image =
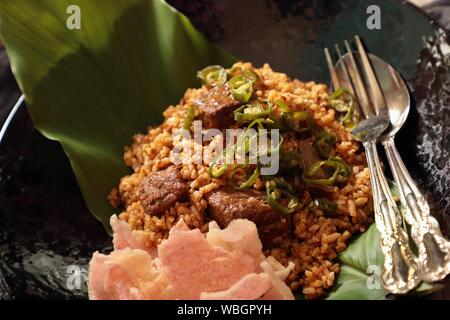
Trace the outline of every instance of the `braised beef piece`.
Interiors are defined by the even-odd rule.
[[[209,90],[196,99],[194,103],[198,109],[200,117],[203,123],[203,128],[215,128],[220,129],[225,128],[233,124],[234,120],[233,112],[241,103],[231,95],[231,90],[228,84],[224,84],[213,88]]]
[[[306,169],[310,167],[315,163],[322,160],[318,155],[315,150],[313,146],[312,142],[303,140],[299,140],[301,141],[298,141],[299,151],[301,157],[304,163]]]
[[[189,192],[188,184],[183,180],[179,171],[176,167],[172,166],[164,170],[150,173],[147,177],[144,178],[139,187],[139,198],[146,214],[154,216],[161,216],[167,210],[174,206],[176,202],[180,202],[185,200],[188,198]]]
[[[251,189],[251,190],[238,191],[230,187],[226,187],[211,192],[208,196],[208,208],[210,216],[223,228],[227,226],[232,220],[241,218],[250,220],[254,222],[258,228],[259,236],[265,249],[273,247],[277,245],[276,238],[290,236],[291,234],[291,217],[282,215],[274,210],[265,200],[265,193]]]

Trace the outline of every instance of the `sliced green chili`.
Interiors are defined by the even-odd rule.
[[[335,157],[330,157],[329,160],[334,162],[338,164],[340,170],[339,171],[336,177],[336,184],[340,186],[346,183],[350,177],[352,173],[352,170],[350,166],[341,158],[337,156],[333,156]]]
[[[258,81],[259,79],[259,75],[258,77],[257,73],[252,70],[248,69],[243,69],[240,67],[234,67],[230,69],[229,68],[228,75],[231,77],[239,75],[249,79],[250,80],[254,82]]]
[[[231,88],[231,92],[234,98],[239,101],[245,103],[249,101],[252,95],[253,91],[253,81],[245,77],[241,76],[236,76],[229,80],[229,83]]]
[[[276,182],[272,180],[266,182],[266,200],[271,207],[278,212],[285,215],[289,215],[295,211],[299,204],[298,198],[289,191],[281,188],[277,187],[278,186]],[[283,198],[288,201],[288,206],[283,206],[279,201]]]
[[[242,73],[243,73],[243,76],[252,81],[255,82],[259,80],[259,76],[252,70],[246,69],[244,69]]]
[[[259,130],[260,129],[264,129],[264,124],[265,124],[269,125],[273,123],[270,120],[262,118],[258,118],[251,122],[245,130],[243,134],[239,137],[236,143],[234,148],[235,148],[237,154],[244,154],[248,152],[250,143],[250,138],[255,138],[253,137],[260,135],[258,134],[254,134],[250,136],[248,133],[250,132],[249,130],[255,126],[257,126]]]
[[[251,121],[257,119],[266,117],[268,114],[268,110],[265,110],[260,102],[256,101],[253,102],[248,104],[246,104],[240,107],[234,111],[234,117],[235,121]]]
[[[291,110],[287,104],[280,100],[276,100],[275,103],[277,105],[281,112],[281,116],[279,117],[276,116],[273,108],[273,104],[270,102],[268,102],[268,109],[269,117],[273,122],[275,127],[281,129],[286,129],[284,123],[280,119],[285,112],[291,112]]]
[[[184,121],[183,127],[185,130],[189,130],[195,117],[196,113],[195,107],[192,105],[190,105],[188,110],[187,113],[186,117]]]
[[[216,157],[210,165],[208,169],[208,172],[210,176],[214,178],[218,178],[224,175],[227,170],[229,166],[227,157],[233,151],[235,146],[234,145],[226,148],[223,152],[216,156]]]
[[[332,134],[325,130],[322,130],[322,131],[318,133],[316,137],[317,139],[314,145],[315,150],[320,157],[323,158],[328,158],[336,142],[336,137]]]
[[[319,161],[315,163],[310,167],[304,171],[302,176],[305,183],[313,185],[321,185],[328,186],[345,183],[351,175],[351,171],[349,167],[341,158],[337,157],[331,157],[327,160]],[[320,170],[328,176],[324,178],[313,178]]]
[[[298,167],[302,169],[304,168],[304,164],[301,155],[296,151],[287,151],[283,149],[280,150],[282,164],[285,169],[292,169]]]
[[[286,112],[282,114],[282,118],[289,128],[294,131],[300,133],[307,131],[312,128],[313,122],[313,118],[309,112],[303,111],[295,111],[293,112]]]
[[[208,86],[218,86],[226,83],[227,79],[227,75],[226,70],[221,66],[217,65],[213,65],[205,68],[198,72],[197,73],[197,77],[202,80],[203,84],[207,85]]]
[[[276,127],[280,129],[282,128],[282,126],[281,122],[277,116],[276,116],[274,111],[273,109],[273,105],[270,101],[268,104],[269,119],[272,120],[275,126]]]
[[[249,160],[251,163],[255,162],[263,156],[270,157],[271,155],[279,152],[283,143],[284,138],[280,134],[280,137],[276,145],[272,147],[272,140],[267,137],[266,141],[268,145],[270,142],[270,147],[261,145],[258,140],[263,134],[267,135],[269,132],[260,132],[256,134],[248,137],[248,141],[247,150],[248,152],[248,148],[252,143],[252,139],[256,139],[255,145],[256,143],[257,147],[257,153],[256,153],[252,155],[249,154]]]
[[[292,193],[294,192],[294,190],[293,186],[286,181],[284,177],[277,177],[273,179],[274,184],[275,182],[276,187],[281,188],[288,191]]]
[[[237,166],[236,168],[232,170],[229,177],[232,185],[236,190],[241,190],[246,189],[252,186],[256,181],[260,174],[260,169],[257,165],[256,167],[252,174],[247,179],[247,180],[240,184],[236,184],[234,180],[235,175],[242,167]]]
[[[227,74],[230,78],[236,75],[237,71],[238,72],[243,70],[239,67],[234,67],[230,68],[227,72]]]
[[[289,106],[284,102],[281,100],[276,100],[275,103],[281,111],[282,112],[291,112],[291,110]]]
[[[269,119],[268,119],[261,118],[253,120],[248,126],[247,129],[254,128],[252,127],[257,126],[259,130],[260,129],[264,129],[264,125],[274,126],[273,125],[273,121]]]
[[[348,91],[342,88],[339,88],[330,95],[329,102],[330,106],[337,111],[346,114],[342,119],[342,123],[348,126],[353,124],[353,118],[355,107],[355,97]],[[345,95],[350,96],[350,101],[345,101]]]

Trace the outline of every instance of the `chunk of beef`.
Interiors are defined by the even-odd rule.
[[[260,238],[263,244],[264,248],[270,248],[277,245],[278,239],[291,236],[291,217],[282,215],[274,210],[266,201],[264,192],[253,190],[238,191],[228,187],[212,191],[208,196],[208,208],[210,216],[224,229],[233,219],[248,219],[256,224]]]
[[[318,155],[315,150],[313,146],[312,142],[303,140],[299,140],[301,141],[298,141],[299,151],[301,158],[303,161],[305,168],[306,169],[310,167],[315,163],[318,161],[322,160]]]
[[[181,174],[177,168],[172,166],[164,170],[150,173],[147,177],[144,178],[139,187],[139,198],[146,214],[154,216],[161,216],[167,210],[174,206],[176,202],[180,202],[188,198],[189,190],[186,182],[182,180]]]
[[[224,84],[213,88],[209,90],[196,99],[194,103],[198,109],[204,128],[214,128],[221,129],[230,126],[234,121],[233,112],[241,103],[231,95],[231,90],[228,84]]]

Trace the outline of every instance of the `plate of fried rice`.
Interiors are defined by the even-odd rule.
[[[150,128],[146,134],[138,134],[133,139],[133,144],[125,148],[124,161],[135,172],[122,178],[118,187],[113,189],[109,196],[112,206],[124,208],[118,219],[126,222],[131,230],[138,232],[147,249],[162,245],[181,220],[188,228],[197,229],[209,236],[208,230],[216,224],[226,232],[231,221],[252,221],[256,226],[264,255],[275,259],[285,267],[292,263],[286,282],[290,290],[299,290],[309,299],[321,297],[332,287],[339,268],[336,256],[345,249],[352,235],[364,232],[373,219],[373,208],[369,172],[361,146],[338,118],[339,114],[330,105],[330,96],[326,85],[289,78],[286,74],[274,71],[266,64],[260,68],[254,68],[251,63],[239,62],[227,69],[217,66],[208,67],[199,73],[206,84],[201,88],[188,90],[178,105],[168,107],[164,113],[164,122],[159,126]],[[193,129],[197,117],[202,129],[246,129],[258,126],[281,129],[279,152],[280,169],[270,176],[254,173],[261,171],[259,161],[253,164],[217,163],[221,155],[213,154],[210,163],[187,161],[177,166],[172,153],[177,144],[174,133],[183,128]],[[250,79],[252,87],[248,97],[240,97],[232,87],[234,79]],[[197,145],[205,155],[219,135],[206,142]],[[235,144],[229,143],[223,154],[238,147],[242,136],[237,136]],[[223,81],[216,83],[216,77],[212,73],[225,73]],[[90,268],[101,268],[94,260]],[[188,118],[193,106],[196,116]],[[94,286],[93,297],[104,297],[96,293]],[[197,144],[193,138],[185,143]],[[101,275],[106,272],[93,271]]]
[[[362,145],[350,133],[359,116],[351,101],[341,102],[330,89],[324,58],[320,53],[325,45],[359,32],[371,49],[395,65],[408,82],[414,101],[413,113],[399,136],[399,150],[426,194],[446,236],[450,231],[448,180],[448,141],[436,135],[436,128],[448,134],[449,70],[448,56],[437,48],[448,46],[448,34],[411,6],[394,2],[382,3],[384,27],[391,27],[390,32],[379,35],[358,22],[364,5],[348,1],[328,5],[269,1],[258,3],[247,1],[173,1],[167,1],[185,14],[208,39],[242,59],[230,65],[206,65],[196,73],[198,86],[189,88],[172,105],[162,106],[162,116],[149,114],[148,129],[136,132],[123,147],[123,163],[128,170],[104,196],[114,213],[109,219],[112,241],[101,224],[89,213],[69,163],[60,145],[45,138],[35,129],[25,106],[15,109],[7,123],[5,136],[0,145],[0,299],[49,298],[108,300],[203,299],[208,300],[301,299],[352,298],[358,299],[385,298],[388,294],[379,287],[373,292],[346,287],[350,269],[363,274],[361,284],[367,280],[366,269],[380,258],[375,229],[370,175]],[[447,296],[449,286],[444,283],[445,289],[427,296],[438,299]],[[411,21],[417,22],[415,30],[405,30],[399,20],[406,25]],[[260,19],[247,19],[250,14]],[[358,266],[360,255],[364,265]]]

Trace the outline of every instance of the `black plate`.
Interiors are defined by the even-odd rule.
[[[414,103],[405,128],[400,132],[397,143],[404,160],[426,195],[445,235],[450,236],[450,139],[450,65],[448,36],[414,7],[397,1],[346,1],[234,0],[206,0],[192,1],[170,0],[172,4],[188,15],[197,27],[212,40],[242,59],[252,61],[256,66],[269,61],[273,68],[304,80],[329,81],[322,50],[359,34],[369,49],[395,66],[408,81]],[[59,145],[44,138],[34,128],[24,106],[13,116],[0,147],[0,298],[60,298],[69,299],[87,297],[83,279],[92,251],[110,249],[110,240],[100,223],[91,216],[84,203],[67,159]],[[381,10],[381,30],[369,30],[366,26],[366,10],[369,4],[377,4]],[[433,298],[449,297],[449,285],[445,291],[434,294]]]

